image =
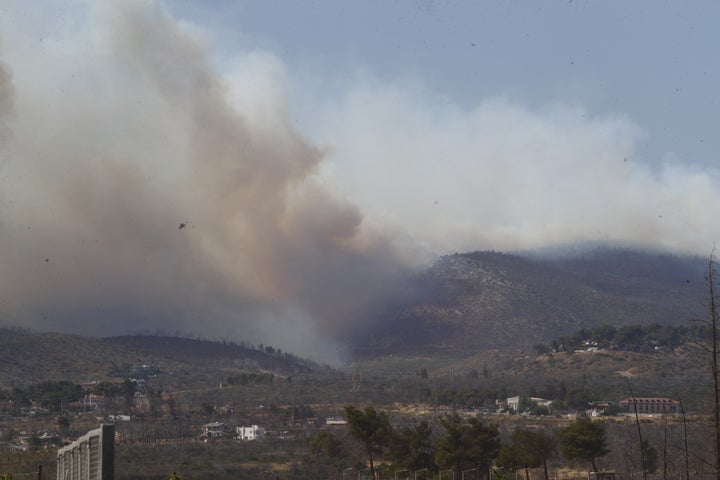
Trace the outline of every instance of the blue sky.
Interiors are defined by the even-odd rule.
[[[268,50],[282,59],[293,76],[309,72],[329,78],[342,78],[360,68],[389,81],[410,77],[426,86],[431,93],[446,96],[460,108],[470,108],[489,96],[506,95],[534,109],[555,102],[578,103],[586,107],[591,115],[624,114],[644,128],[647,136],[641,148],[648,161],[659,162],[664,155],[673,154],[688,162],[715,166],[718,147],[714,128],[720,121],[720,95],[716,87],[720,78],[720,63],[717,59],[718,35],[715,22],[720,12],[717,2],[592,1],[490,2],[462,1],[340,1],[194,2],[170,1],[169,8],[180,17],[207,27],[220,54],[232,56],[234,51],[255,48]]]
[[[336,355],[334,342],[353,335],[408,273],[447,253],[487,249],[510,251],[599,242],[708,255],[720,237],[715,208],[720,204],[719,119],[720,34],[714,24],[720,9],[715,2],[606,1],[510,2],[414,1],[42,1],[6,0],[0,7],[0,232],[4,249],[0,261],[0,322],[94,334],[121,334],[145,328],[243,338],[326,359]]]

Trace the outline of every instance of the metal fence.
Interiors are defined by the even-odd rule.
[[[114,480],[114,425],[103,425],[99,428],[91,431],[71,444],[57,451],[57,480]]]

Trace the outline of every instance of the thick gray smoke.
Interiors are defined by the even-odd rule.
[[[48,48],[39,60],[57,61],[53,79],[30,78],[34,67],[19,62],[17,92],[14,101],[10,68],[0,66],[0,133],[5,132],[2,175],[3,202],[0,211],[3,256],[0,260],[0,317],[5,323],[94,334],[117,334],[155,328],[264,342],[317,358],[331,359],[335,340],[347,337],[362,327],[358,320],[371,311],[408,268],[387,239],[366,230],[359,210],[331,191],[315,173],[324,153],[300,137],[289,123],[280,94],[260,91],[255,107],[234,102],[228,85],[212,70],[204,41],[157,8],[147,8],[143,2],[118,2],[93,13],[99,29],[54,40],[67,50]],[[248,88],[267,81],[269,75],[248,72]],[[78,54],[73,38],[98,42]],[[7,120],[14,109],[18,115],[11,126]],[[255,60],[260,70],[266,72],[262,59]]]

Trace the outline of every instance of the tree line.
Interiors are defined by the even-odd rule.
[[[571,353],[575,351],[595,347],[601,349],[621,350],[643,352],[649,352],[659,349],[673,349],[689,343],[696,343],[706,338],[707,330],[703,325],[663,325],[655,323],[647,325],[629,325],[617,327],[610,325],[605,325],[594,328],[583,328],[570,335],[562,336],[552,341],[548,344],[536,344],[534,348],[538,354],[561,352]]]
[[[0,390],[0,401],[11,401],[19,407],[28,407],[34,402],[41,407],[53,411],[60,411],[63,403],[73,402],[82,399],[84,394],[80,385],[69,381],[47,381],[30,385],[24,388],[15,388],[8,390]]]
[[[59,381],[46,381],[22,387],[16,387],[12,389],[0,389],[0,401],[12,402],[19,408],[32,406],[33,401],[38,406],[52,412],[61,412],[63,407],[72,402],[76,402],[83,399],[86,393],[80,384],[64,380]],[[138,384],[126,378],[123,382],[99,382],[93,386],[92,393],[104,396],[108,398],[114,398],[133,399]]]
[[[331,431],[322,431],[309,438],[310,452],[316,462],[329,466],[340,472],[351,468],[368,469],[372,478],[376,478],[379,469],[390,475],[404,471],[420,471],[437,472],[452,469],[458,476],[462,471],[475,470],[482,477],[486,477],[492,467],[497,468],[496,476],[522,470],[529,479],[529,469],[541,468],[546,479],[550,478],[547,466],[549,460],[559,454],[569,462],[584,462],[597,472],[597,459],[609,453],[604,423],[583,416],[569,425],[551,432],[540,429],[517,428],[503,442],[498,424],[486,422],[479,416],[464,419],[455,413],[438,417],[439,430],[436,434],[428,421],[422,421],[412,426],[392,426],[388,414],[369,406],[362,409],[347,405],[346,410],[349,435],[362,452],[363,461],[353,464],[351,450],[342,437]]]

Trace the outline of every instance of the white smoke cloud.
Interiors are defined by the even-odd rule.
[[[707,254],[720,236],[720,230],[712,220],[713,207],[720,200],[719,171],[685,164],[669,155],[662,160],[642,158],[638,152],[650,135],[623,114],[594,115],[578,105],[554,104],[532,109],[503,96],[485,99],[466,109],[409,81],[381,81],[365,74],[348,81],[347,88],[328,97],[312,97],[313,110],[307,109],[306,127],[318,142],[326,142],[333,147],[325,172],[362,210],[366,217],[400,230],[438,253],[484,249],[509,250],[534,248],[574,242],[605,241]]]

